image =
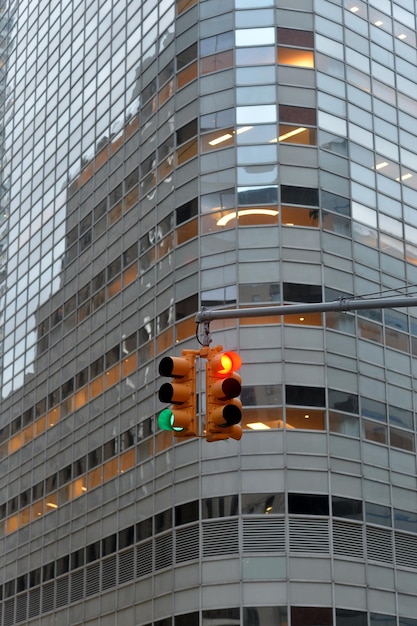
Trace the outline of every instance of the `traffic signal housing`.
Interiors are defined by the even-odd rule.
[[[241,440],[242,430],[240,423],[242,416],[242,405],[238,397],[241,392],[241,377],[234,371],[239,369],[241,365],[241,358],[236,352],[228,351],[223,353],[222,346],[208,350],[206,369],[206,438],[208,442],[231,438]]]
[[[158,417],[158,424],[161,429],[173,431],[174,436],[181,438],[197,436],[196,411],[196,354],[191,351],[184,350],[181,357],[163,357],[159,364],[159,375],[166,377],[172,377],[171,382],[166,382],[160,387],[158,397],[161,402],[171,404],[171,406],[162,410]]]

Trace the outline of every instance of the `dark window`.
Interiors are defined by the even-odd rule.
[[[285,499],[284,494],[261,494],[242,494],[242,513],[247,514],[280,514],[285,512]]]
[[[86,547],[86,561],[87,563],[91,562],[100,558],[100,541],[97,541],[93,543]]]
[[[294,106],[280,105],[279,110],[279,118],[280,122],[284,122],[297,124],[301,125],[304,124],[314,126],[316,125],[316,110],[314,109]]]
[[[59,484],[60,486],[71,480],[72,476],[72,467],[73,466],[69,465],[68,466],[59,471]]]
[[[27,574],[20,576],[16,579],[16,592],[18,593],[25,590],[27,587]]]
[[[170,616],[169,618],[165,618],[154,622],[155,626],[172,626],[172,620]]]
[[[44,482],[42,481],[40,482],[33,486],[32,491],[32,500],[34,501],[44,496]]]
[[[291,607],[291,622],[292,626],[332,626],[333,622],[332,617],[332,608],[308,607]]]
[[[324,388],[309,387],[290,385],[285,385],[286,399],[286,405],[306,406],[312,406],[325,407],[325,392]]]
[[[84,548],[81,548],[71,554],[71,570],[75,569],[84,565],[85,561]]]
[[[46,410],[46,400],[45,398],[41,400],[36,404],[35,409],[36,417],[38,417],[44,414]],[[13,431],[12,429],[12,433],[13,435]]]
[[[243,190],[238,190],[238,204],[241,205],[272,204],[276,204],[278,201],[278,187],[272,186],[274,187],[258,187],[246,188]]]
[[[297,30],[293,29],[278,27],[277,31],[278,39],[278,44],[283,45],[296,46],[310,48],[314,48],[314,33],[310,31]]]
[[[309,515],[329,515],[329,503],[327,495],[297,494],[290,494],[288,496],[288,509],[290,514]]]
[[[15,595],[16,591],[15,590],[15,580],[13,579],[14,580],[7,581],[4,586],[4,592],[5,598],[11,597],[11,596]]]
[[[350,201],[349,199],[332,193],[327,191],[321,191],[321,204],[322,208],[330,210],[346,216],[350,216]]]
[[[328,392],[328,396],[329,408],[332,409],[354,413],[358,413],[358,395],[341,391],[329,389]]]
[[[76,389],[78,389],[85,385],[88,381],[88,368],[86,368],[79,372],[76,376]]]
[[[357,520],[363,520],[362,502],[358,500],[353,500],[337,496],[332,496],[332,513],[334,517],[339,517]]]
[[[70,378],[67,382],[63,384],[61,389],[62,399],[66,398],[73,393],[74,389],[74,378]]]
[[[179,53],[176,58],[177,60],[177,70],[181,69],[190,63],[197,58],[197,43],[195,43],[190,46],[184,50]]]
[[[193,137],[197,135],[197,119],[194,119],[176,131],[176,135],[177,141],[177,145],[181,145]]]
[[[198,293],[188,297],[176,303],[176,319],[177,321],[184,318],[196,313],[198,310]]]
[[[79,476],[85,473],[87,468],[87,457],[85,456],[73,462],[73,472],[74,478]]]
[[[396,620],[396,616],[392,615],[384,615],[376,613],[370,613],[370,626],[396,626],[397,621]]]
[[[120,347],[121,346],[117,345],[107,352],[105,356],[106,358],[105,362],[106,368],[106,369],[110,367],[116,363],[120,360]]]
[[[176,224],[178,225],[190,219],[198,214],[198,198],[195,198],[181,206],[176,209]]]
[[[55,562],[51,562],[43,566],[43,574],[42,578],[43,582],[50,580],[52,580],[55,576]]]
[[[101,356],[92,363],[91,362],[90,369],[90,374],[91,378],[93,378],[97,376],[103,372],[104,370],[104,358],[105,357]]]
[[[342,298],[352,298],[352,294],[344,292],[344,291],[327,287],[325,287],[324,290],[324,298],[326,302],[332,302],[338,300]]]
[[[226,608],[220,609],[206,610],[202,612],[203,622],[203,626],[211,624],[220,624],[225,623],[230,624],[235,623],[231,620],[235,620],[236,624],[240,623],[240,612],[239,608]]]
[[[116,438],[115,438],[104,444],[104,448],[103,459],[105,461],[111,458],[115,455],[117,454],[117,443],[118,439]]]
[[[318,189],[312,188],[297,187],[293,186],[283,185],[281,187],[281,204],[295,204],[303,206],[319,206],[318,197]]]
[[[336,609],[336,626],[367,626],[367,616],[366,612],[353,611],[344,609]]]
[[[122,549],[127,547],[131,545],[135,542],[135,531],[134,533],[135,527],[131,526],[127,528],[120,531],[119,532],[119,549]]]
[[[159,533],[169,529],[172,527],[172,509],[168,509],[156,515],[155,516],[155,533]]]
[[[190,613],[182,615],[175,616],[174,618],[174,622],[175,626],[199,626],[199,613],[197,612],[193,612],[195,613]]]
[[[69,556],[67,555],[58,559],[56,567],[57,571],[57,576],[67,573],[69,570]]]
[[[29,574],[29,586],[32,587],[40,584],[41,580],[41,568],[36,568],[38,569],[32,570]]]
[[[91,469],[101,464],[103,459],[102,456],[102,447],[99,447],[92,451],[88,454],[88,469]]]
[[[390,507],[385,506],[373,503],[365,503],[366,521],[368,523],[377,524],[391,527],[391,511]]]
[[[102,540],[102,556],[106,556],[116,551],[117,547],[117,535],[116,533],[107,537]]]
[[[288,620],[286,607],[243,607],[243,626],[287,626]]]
[[[148,518],[140,522],[136,526],[136,540],[141,541],[148,538],[152,536],[153,532],[152,525],[152,518]]]
[[[312,285],[288,283],[283,283],[283,300],[286,302],[309,302],[315,303],[322,301],[322,287],[318,285]]]
[[[175,507],[175,524],[176,526],[192,522],[199,519],[199,501],[193,501]]]
[[[203,499],[202,506],[203,518],[214,518],[219,517],[234,516],[238,514],[238,495],[233,495],[231,496],[223,496]]]

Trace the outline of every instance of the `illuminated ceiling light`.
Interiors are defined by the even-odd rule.
[[[382,20],[378,20],[375,22],[373,23],[377,26],[379,26],[383,25],[383,21]]]
[[[208,142],[210,144],[208,145],[214,146],[234,137],[229,133],[226,134],[221,136],[213,140]]]
[[[304,127],[300,127],[296,129],[295,129],[284,134],[278,137],[278,141],[283,141],[289,138],[299,134],[307,130],[308,129]]]
[[[265,513],[265,514],[269,514],[273,509],[273,507],[272,506],[268,506],[267,508],[266,506]]]
[[[304,317],[300,317],[299,319],[300,321],[304,321],[306,319]]]
[[[382,162],[380,163],[379,163],[375,165],[375,169],[378,170],[383,168],[389,165],[389,163],[387,162]]]
[[[414,176],[410,173],[407,173],[398,178],[396,178],[396,181],[402,181],[407,180],[413,177]]]
[[[354,6],[350,8],[351,12],[355,13],[359,11],[360,10],[358,6]]]
[[[255,423],[249,423],[248,422],[247,427],[250,428],[254,430],[266,430],[271,428],[267,425],[261,422],[257,422]]]
[[[245,126],[236,130],[236,134],[240,134],[248,131],[254,128],[252,127],[254,126]]]
[[[237,211],[237,215],[233,212],[221,217],[217,222],[217,226],[224,226],[228,224],[232,220],[238,217],[250,215],[260,215],[277,216],[279,212],[273,209],[242,209]]]
[[[398,34],[398,38],[401,40],[402,40],[406,39],[407,35],[403,33],[399,35]]]
[[[59,506],[55,503],[51,502],[47,502],[46,505],[48,507],[49,507],[53,509],[57,509],[58,507]]]
[[[310,415],[309,414],[305,414],[304,417],[305,419],[309,419],[310,417]]]
[[[87,491],[87,487],[86,486],[82,486],[81,489],[81,491],[86,492]]]

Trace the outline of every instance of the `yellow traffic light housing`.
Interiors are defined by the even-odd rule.
[[[208,348],[206,371],[206,438],[208,442],[231,438],[241,440],[242,430],[240,423],[242,416],[242,405],[238,397],[241,392],[241,377],[234,371],[239,369],[241,365],[241,357],[235,352],[222,352],[222,347]]]
[[[183,350],[182,357],[163,357],[159,364],[159,375],[167,377],[171,377],[173,381],[162,384],[158,395],[161,402],[173,405],[161,411],[158,417],[158,425],[163,430],[171,430],[175,436],[181,438],[197,436],[196,411],[196,370],[195,366],[196,354],[192,351]]]

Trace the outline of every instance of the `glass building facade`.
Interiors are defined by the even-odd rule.
[[[340,297],[413,294],[417,283],[417,69],[416,0],[0,0],[0,486],[0,624],[116,626],[417,626],[416,309],[391,309],[212,321],[212,340],[242,355],[243,439],[208,443],[201,437],[179,442],[157,426],[158,363],[163,356],[197,348],[195,314],[202,306],[220,308],[334,300]]]

